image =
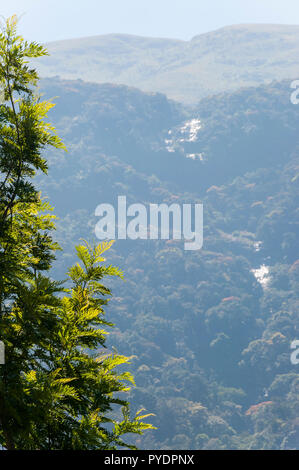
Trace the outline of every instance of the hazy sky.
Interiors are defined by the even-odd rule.
[[[19,15],[23,14],[19,27],[22,34],[28,39],[44,42],[55,40],[111,33],[126,33],[147,36],[189,39],[198,34],[216,29],[223,26],[241,23],[260,23],[299,24],[299,0],[0,0],[0,14],[5,17],[9,16],[15,13]]]

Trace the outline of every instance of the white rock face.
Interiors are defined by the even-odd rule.
[[[203,127],[199,118],[194,118],[187,121],[180,127],[173,130],[168,130],[168,137],[165,141],[167,152],[173,152],[177,150],[184,152],[184,143],[190,143],[197,142],[199,130]],[[191,153],[186,155],[187,158],[203,160],[203,153]]]
[[[198,132],[201,128],[201,121],[198,119],[191,119],[190,121],[186,121],[184,125],[180,130],[181,134],[183,134],[184,137],[180,139],[180,142],[194,142],[197,140],[197,136]]]
[[[256,269],[253,269],[252,271],[257,280],[262,286],[263,288],[267,288],[270,281],[269,268],[269,267],[265,265],[261,265],[260,268]]]

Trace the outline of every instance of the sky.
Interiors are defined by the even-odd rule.
[[[6,17],[16,14],[20,16],[19,31],[26,39],[43,42],[113,33],[123,33],[155,37],[164,37],[188,40],[197,35],[228,25],[246,23],[299,24],[299,0],[294,0],[0,0],[0,15]]]

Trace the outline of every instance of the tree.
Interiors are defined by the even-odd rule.
[[[35,95],[38,73],[28,65],[28,60],[45,55],[47,51],[36,43],[29,43],[17,34],[17,20],[15,16],[7,20],[0,35],[0,80],[1,92],[0,121],[0,339],[5,345],[5,365],[0,365],[0,445],[7,449],[113,449],[123,446],[133,447],[124,442],[122,436],[127,433],[141,433],[152,426],[142,421],[145,417],[139,413],[131,419],[127,402],[121,395],[129,390],[128,382],[135,383],[129,372],[119,373],[115,368],[130,361],[127,357],[105,352],[106,327],[114,326],[105,320],[104,308],[112,292],[101,283],[106,276],[123,276],[117,268],[104,265],[103,253],[109,249],[113,242],[104,242],[93,248],[87,244],[77,247],[79,262],[69,270],[70,288],[64,288],[61,282],[53,281],[48,273],[58,248],[51,235],[55,227],[50,205],[43,200],[31,180],[38,171],[47,172],[47,163],[41,152],[49,146],[61,149],[65,148],[52,126],[46,120],[47,114],[54,104]],[[118,410],[119,404],[123,407],[121,419]]]

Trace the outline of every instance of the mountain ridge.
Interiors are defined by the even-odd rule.
[[[113,34],[60,41],[47,44],[51,56],[38,59],[37,66],[41,77],[59,76],[63,79],[80,79],[98,83],[113,83],[136,87],[145,92],[160,92],[177,101],[193,105],[203,98],[220,92],[233,91],[242,87],[255,86],[285,79],[297,79],[299,75],[299,64],[294,60],[299,54],[299,26],[287,25],[235,25],[226,27],[194,37],[189,41],[161,38],[150,38],[131,35]]]
[[[262,30],[262,31],[266,29],[271,30],[289,30],[293,29],[297,31],[299,29],[299,25],[293,24],[283,24],[275,23],[271,24],[263,23],[241,23],[237,24],[233,24],[214,29],[210,31],[202,33],[197,34],[193,36],[188,40],[177,38],[165,37],[157,36],[145,36],[136,34],[126,33],[113,33],[101,34],[89,36],[83,36],[70,38],[54,41],[47,41],[45,44],[47,47],[56,44],[96,39],[104,37],[135,38],[139,40],[146,39],[144,40],[163,41],[167,41],[181,43],[186,43],[191,42],[195,39],[218,32],[226,30],[237,30],[241,28],[246,28],[254,30]]]

